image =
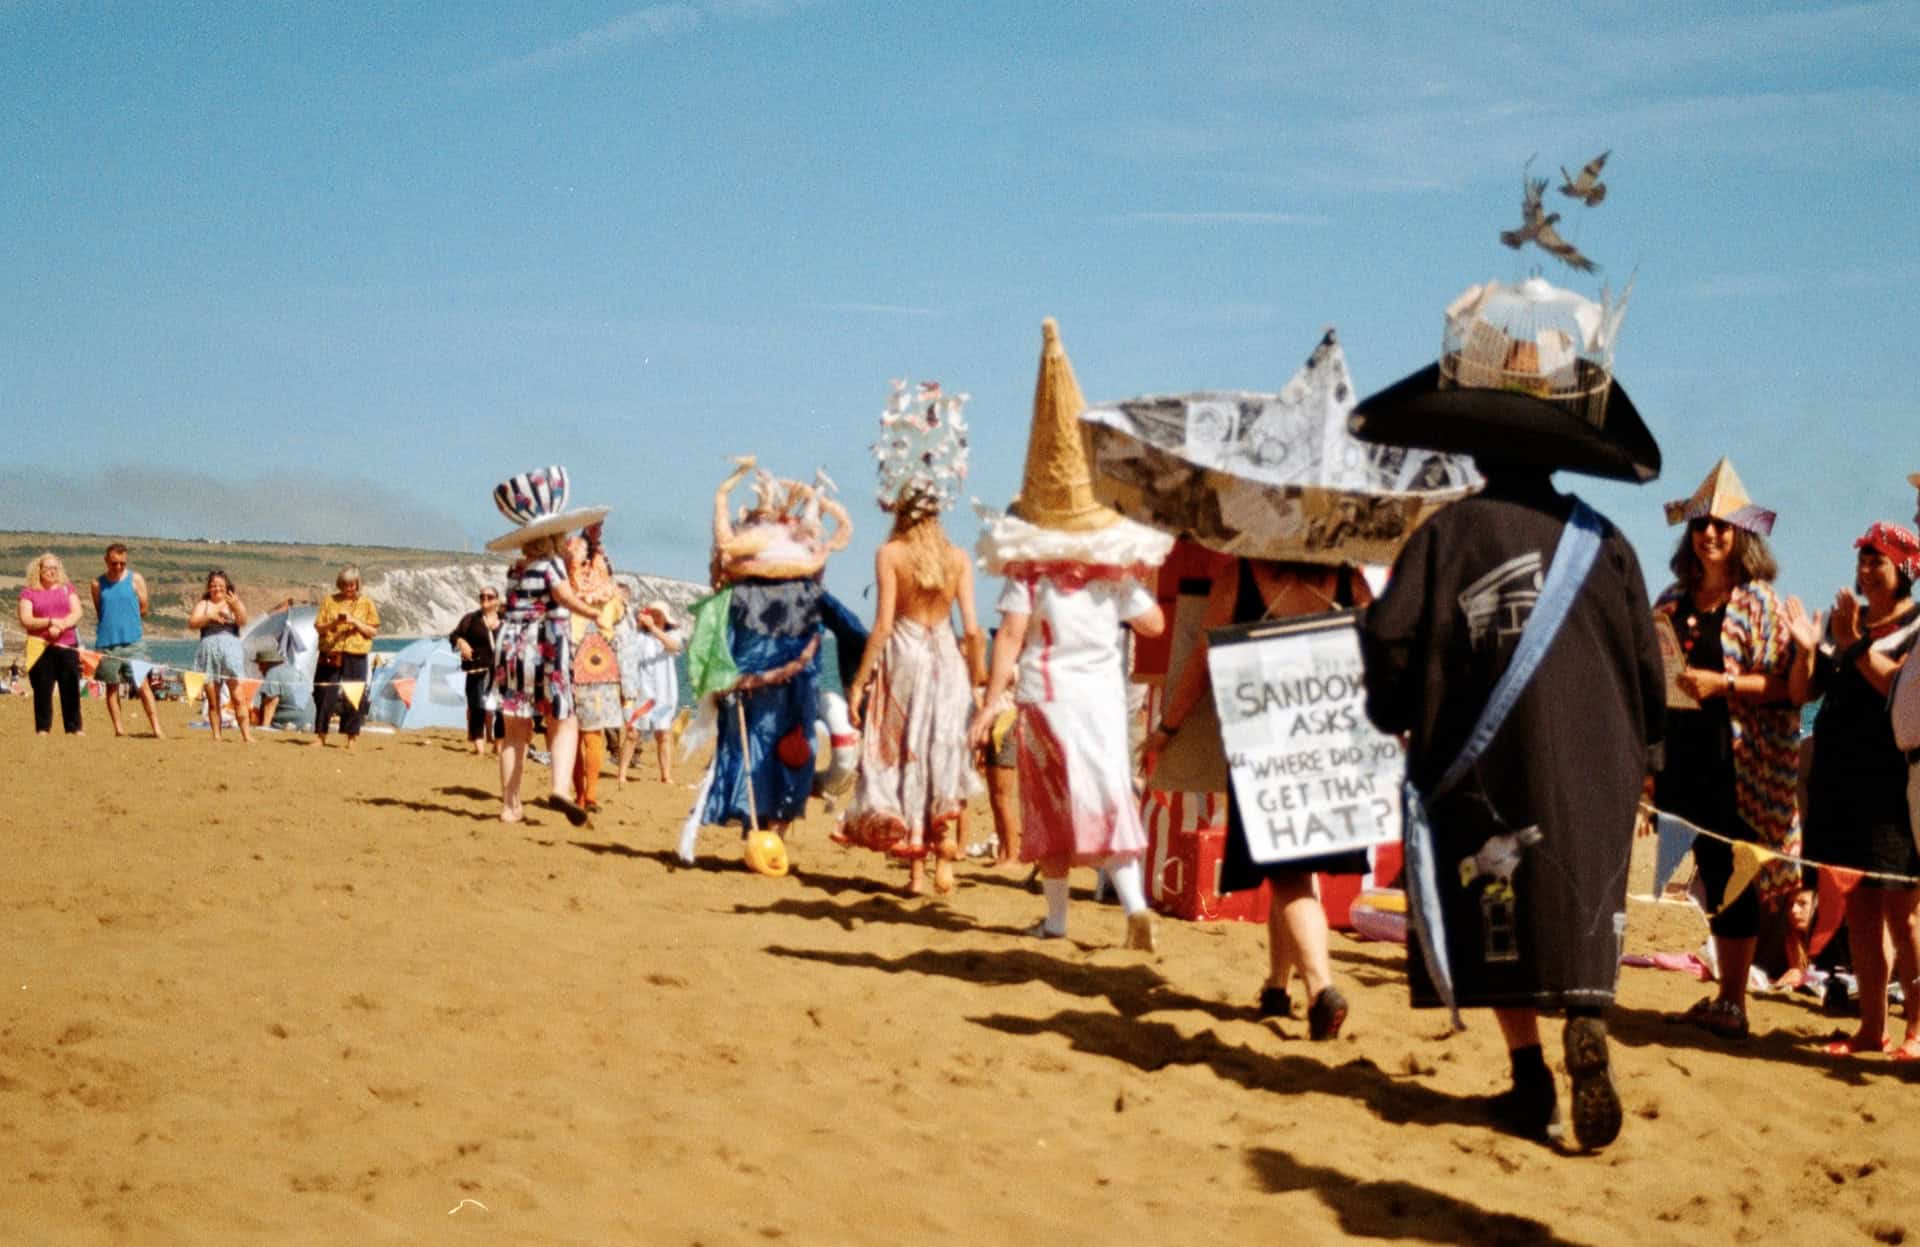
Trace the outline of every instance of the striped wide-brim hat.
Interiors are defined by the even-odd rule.
[[[496,486],[493,492],[494,501],[501,514],[517,525],[515,529],[486,543],[488,550],[498,552],[512,551],[538,539],[599,523],[611,510],[605,506],[566,510],[569,491],[568,474],[563,466],[551,465],[514,476]]]

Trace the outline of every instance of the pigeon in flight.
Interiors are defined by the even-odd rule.
[[[1556,214],[1550,217],[1543,214],[1543,195],[1548,182],[1544,179],[1534,179],[1523,177],[1523,224],[1518,230],[1501,231],[1500,240],[1504,245],[1517,250],[1536,238],[1541,229],[1559,218]]]
[[[1518,250],[1531,241],[1579,272],[1595,271],[1595,264],[1559,235],[1553,226],[1560,218],[1559,213],[1547,214],[1543,212],[1543,198],[1547,180],[1526,178],[1523,200],[1523,224],[1518,230],[1501,231],[1500,241],[1509,247]]]
[[[1604,200],[1607,192],[1607,185],[1597,179],[1610,153],[1610,148],[1589,161],[1582,169],[1577,177],[1569,176],[1564,166],[1560,166],[1564,182],[1558,189],[1564,195],[1581,200],[1589,207],[1597,206]]]

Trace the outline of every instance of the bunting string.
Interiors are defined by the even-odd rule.
[[[1865,870],[1822,863],[1801,855],[1777,850],[1749,841],[1742,841],[1697,825],[1684,818],[1643,802],[1640,810],[1654,819],[1660,843],[1657,855],[1654,895],[1659,896],[1695,837],[1704,836],[1727,844],[1733,849],[1734,869],[1723,896],[1722,910],[1739,898],[1765,864],[1776,860],[1802,868],[1813,867],[1824,876],[1830,873],[1842,882],[1841,892],[1848,892],[1862,879],[1874,879],[1899,884],[1920,885],[1920,877],[1890,872]]]

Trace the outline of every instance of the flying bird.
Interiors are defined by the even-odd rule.
[[[1541,229],[1559,218],[1556,214],[1550,217],[1543,215],[1543,195],[1548,182],[1544,179],[1534,179],[1523,177],[1523,224],[1518,230],[1501,231],[1500,241],[1507,246],[1517,250],[1536,238]]]
[[[1573,269],[1583,272],[1594,272],[1597,265],[1564,239],[1553,228],[1553,223],[1560,219],[1557,213],[1546,216],[1535,231],[1532,240],[1543,249],[1554,255]]]
[[[1558,189],[1564,195],[1581,200],[1589,207],[1598,206],[1606,197],[1607,185],[1597,179],[1610,153],[1610,148],[1589,161],[1582,169],[1577,178],[1568,175],[1567,170],[1562,166],[1563,183]]]
[[[1500,232],[1500,241],[1509,247],[1518,250],[1531,241],[1578,271],[1589,272],[1596,270],[1595,264],[1559,235],[1553,226],[1560,218],[1559,213],[1547,214],[1543,212],[1543,195],[1548,183],[1546,179],[1524,178],[1523,223],[1519,229]]]

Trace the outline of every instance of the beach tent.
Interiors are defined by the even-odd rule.
[[[249,659],[249,676],[258,674],[257,668],[251,666],[252,657],[260,647],[270,644],[278,649],[284,661],[290,663],[299,674],[300,679],[309,683],[313,680],[317,657],[316,606],[301,604],[265,616],[255,622],[243,636],[243,651]]]
[[[420,638],[393,655],[372,674],[368,715],[373,721],[392,724],[403,729],[446,728],[464,729],[467,723],[464,675],[459,655],[444,637]]]

